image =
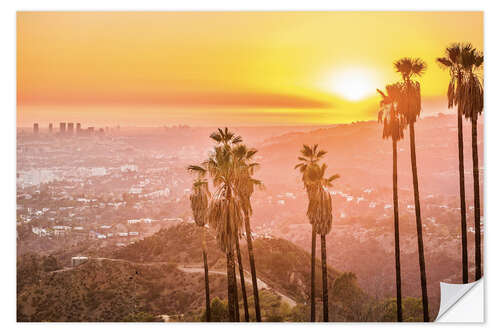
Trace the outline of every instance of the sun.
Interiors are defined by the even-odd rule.
[[[376,86],[373,72],[371,70],[362,68],[348,68],[335,72],[332,77],[331,86],[335,93],[350,101],[358,101],[374,94],[376,90]]]

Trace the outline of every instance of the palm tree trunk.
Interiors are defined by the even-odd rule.
[[[311,286],[310,301],[311,305],[310,314],[310,320],[311,322],[315,322],[315,269],[315,265],[316,243],[316,228],[314,224],[312,226],[312,232],[311,253]]]
[[[463,136],[462,115],[460,111],[457,112],[458,124],[458,138],[459,160],[459,171],[460,193],[461,220],[461,227],[462,249],[462,280],[464,284],[468,284],[468,258],[467,235],[466,208],[465,193],[465,184],[464,167],[463,144]]]
[[[243,302],[245,315],[245,321],[249,323],[249,317],[248,304],[246,290],[244,275],[244,273],[241,256],[240,248],[239,244],[239,240],[240,239],[236,238],[236,249],[238,264],[240,277],[240,281],[242,293]]]
[[[231,250],[226,253],[227,265],[227,269],[228,301],[228,309],[229,321],[232,322],[236,321],[236,316],[235,301],[234,303],[235,297],[235,290],[234,281],[235,283],[234,274],[234,255]]]
[[[322,289],[323,297],[323,320],[324,322],[328,322],[328,280],[327,272],[326,251],[326,237],[325,235],[321,235],[321,253],[322,275],[323,291]]]
[[[238,322],[240,321],[239,302],[238,291],[238,286],[237,282],[235,266],[234,253],[233,254],[232,270],[232,275],[234,287],[234,294],[235,314],[235,321]]]
[[[227,260],[227,267],[228,289],[228,308],[230,321],[234,321],[239,322],[239,308],[237,290],[237,283],[235,269],[235,265],[233,244],[230,242],[227,246],[228,250],[226,250]],[[230,186],[227,186],[226,200],[231,201],[231,197],[232,195]],[[232,223],[229,212],[228,210],[227,217],[227,221],[226,222],[228,225]]]
[[[251,234],[250,224],[249,220],[250,220],[248,212],[245,212],[245,226],[247,245],[249,257],[250,266],[252,279],[252,285],[253,289],[256,319],[257,322],[261,322],[260,304],[259,299],[258,287],[256,275],[256,271],[254,258],[253,245]]]
[[[393,137],[392,143],[393,147],[393,197],[394,219],[395,252],[395,260],[396,280],[397,302],[397,318],[398,322],[403,322],[402,302],[401,281],[400,251],[399,226],[399,218],[398,195],[398,188],[397,165],[397,141]]]
[[[473,114],[472,119],[472,145],[473,169],[474,191],[474,219],[475,241],[475,279],[478,280],[482,277],[481,251],[481,236],[480,213],[480,196],[479,173],[478,151],[477,140],[477,114]]]
[[[211,321],[210,297],[209,281],[208,268],[205,237],[205,227],[203,227],[203,233],[202,237],[203,237],[202,243],[203,255],[204,266],[205,280],[205,286],[206,306],[206,321],[209,322]]]
[[[429,320],[428,302],[426,278],[425,261],[423,239],[422,225],[421,218],[419,197],[418,180],[418,174],[416,160],[414,123],[411,121],[409,125],[410,129],[410,137],[411,159],[413,179],[415,209],[417,233],[418,245],[419,263],[420,267],[421,287],[422,294],[423,316],[424,322],[428,322]]]

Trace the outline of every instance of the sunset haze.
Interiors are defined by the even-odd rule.
[[[17,76],[18,126],[28,126],[33,122],[79,121],[99,125],[134,125],[141,126],[183,124],[198,126],[224,125],[311,124],[329,124],[374,119],[378,103],[375,89],[399,79],[392,66],[393,60],[410,55],[422,58],[429,66],[421,81],[425,115],[425,104],[446,109],[446,92],[448,73],[437,66],[435,59],[443,53],[443,46],[458,41],[466,41],[483,50],[483,16],[481,12],[181,12],[19,12],[17,19]]]

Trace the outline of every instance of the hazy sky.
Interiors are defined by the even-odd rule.
[[[423,96],[429,106],[447,108],[444,99],[449,75],[437,66],[435,60],[451,42],[468,41],[483,51],[483,17],[481,12],[224,12],[191,13],[131,12],[19,12],[17,20],[17,55],[18,125],[28,125],[37,120],[43,127],[49,122],[74,121],[95,125],[168,125],[181,123],[193,125],[296,124],[324,124],[373,119],[378,105],[375,89],[398,79],[392,68],[392,61],[404,56],[421,57],[430,66],[421,80]]]

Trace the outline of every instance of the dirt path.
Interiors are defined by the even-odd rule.
[[[258,289],[267,289],[272,291],[280,296],[283,301],[292,307],[296,306],[297,302],[287,296],[272,288],[262,280],[257,278],[257,283]],[[146,263],[134,262],[123,259],[103,258],[90,258],[88,260],[121,262],[126,263],[142,266],[150,266],[163,265],[168,263],[166,262],[148,262]],[[186,266],[177,265],[176,268],[183,272],[190,273],[204,273],[204,267]],[[73,270],[79,266],[74,267],[67,267],[51,272],[54,273],[58,273],[66,271]],[[226,275],[226,271],[214,270],[209,270],[209,274]],[[248,272],[245,272],[245,277],[247,281],[251,281],[251,277]]]
[[[274,289],[270,287],[264,282],[257,277],[257,283],[258,289],[268,289],[280,296],[283,301],[292,307],[296,306],[296,301]],[[204,273],[204,268],[202,267],[180,266],[176,266],[180,270],[189,273]],[[209,271],[210,274],[226,275],[226,271],[210,270]],[[246,281],[251,281],[251,276],[245,271],[245,278],[249,280]]]

